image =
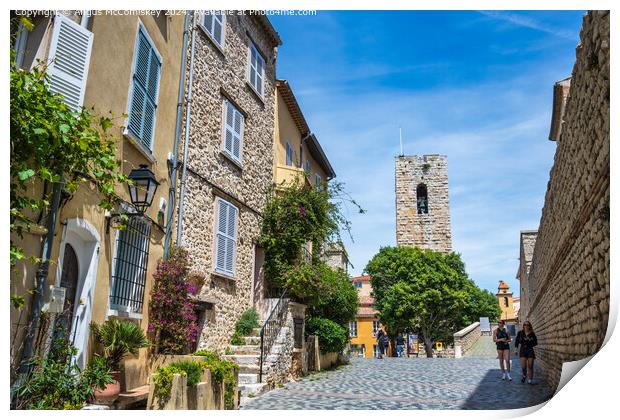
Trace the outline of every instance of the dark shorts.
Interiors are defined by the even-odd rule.
[[[497,350],[509,350],[510,348],[509,344],[507,343],[496,343]]]
[[[525,346],[521,346],[519,352],[519,357],[522,358],[535,358],[535,356],[534,349],[530,347]]]

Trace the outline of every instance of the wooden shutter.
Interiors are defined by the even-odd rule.
[[[129,114],[128,130],[150,150],[152,149],[152,145],[154,134],[155,121],[159,83],[161,67],[161,62],[153,46],[141,27],[138,32],[138,37],[136,47],[131,99]]]
[[[75,110],[79,109],[83,104],[93,39],[93,33],[62,15],[56,15],[52,36],[49,56],[50,64],[47,69],[50,77],[50,91],[63,95],[65,103]]]
[[[241,151],[242,143],[244,118],[240,111],[229,101],[225,99],[225,116],[224,139],[224,149],[232,158],[241,163]]]
[[[217,199],[218,203],[217,220],[216,222],[217,226],[215,250],[216,270],[225,274],[233,276],[235,269],[236,241],[237,208],[231,204],[222,199]]]

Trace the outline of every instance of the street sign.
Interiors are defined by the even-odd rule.
[[[481,332],[491,332],[491,328],[489,318],[487,317],[480,317],[480,328]]]

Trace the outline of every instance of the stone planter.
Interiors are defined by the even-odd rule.
[[[93,397],[96,404],[112,405],[119,395],[121,390],[120,382],[121,372],[119,371],[111,371],[110,374],[114,380],[114,382],[110,384],[106,385],[104,389],[95,388]]]

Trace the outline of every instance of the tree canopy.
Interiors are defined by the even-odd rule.
[[[424,337],[427,355],[432,355],[432,341],[440,340],[451,341],[453,333],[485,316],[495,320],[500,314],[498,302],[490,292],[478,288],[468,276],[459,254],[453,253],[447,255],[434,251],[405,246],[383,247],[368,263],[365,271],[370,275],[377,308],[382,322],[390,333],[409,331],[417,331]]]

